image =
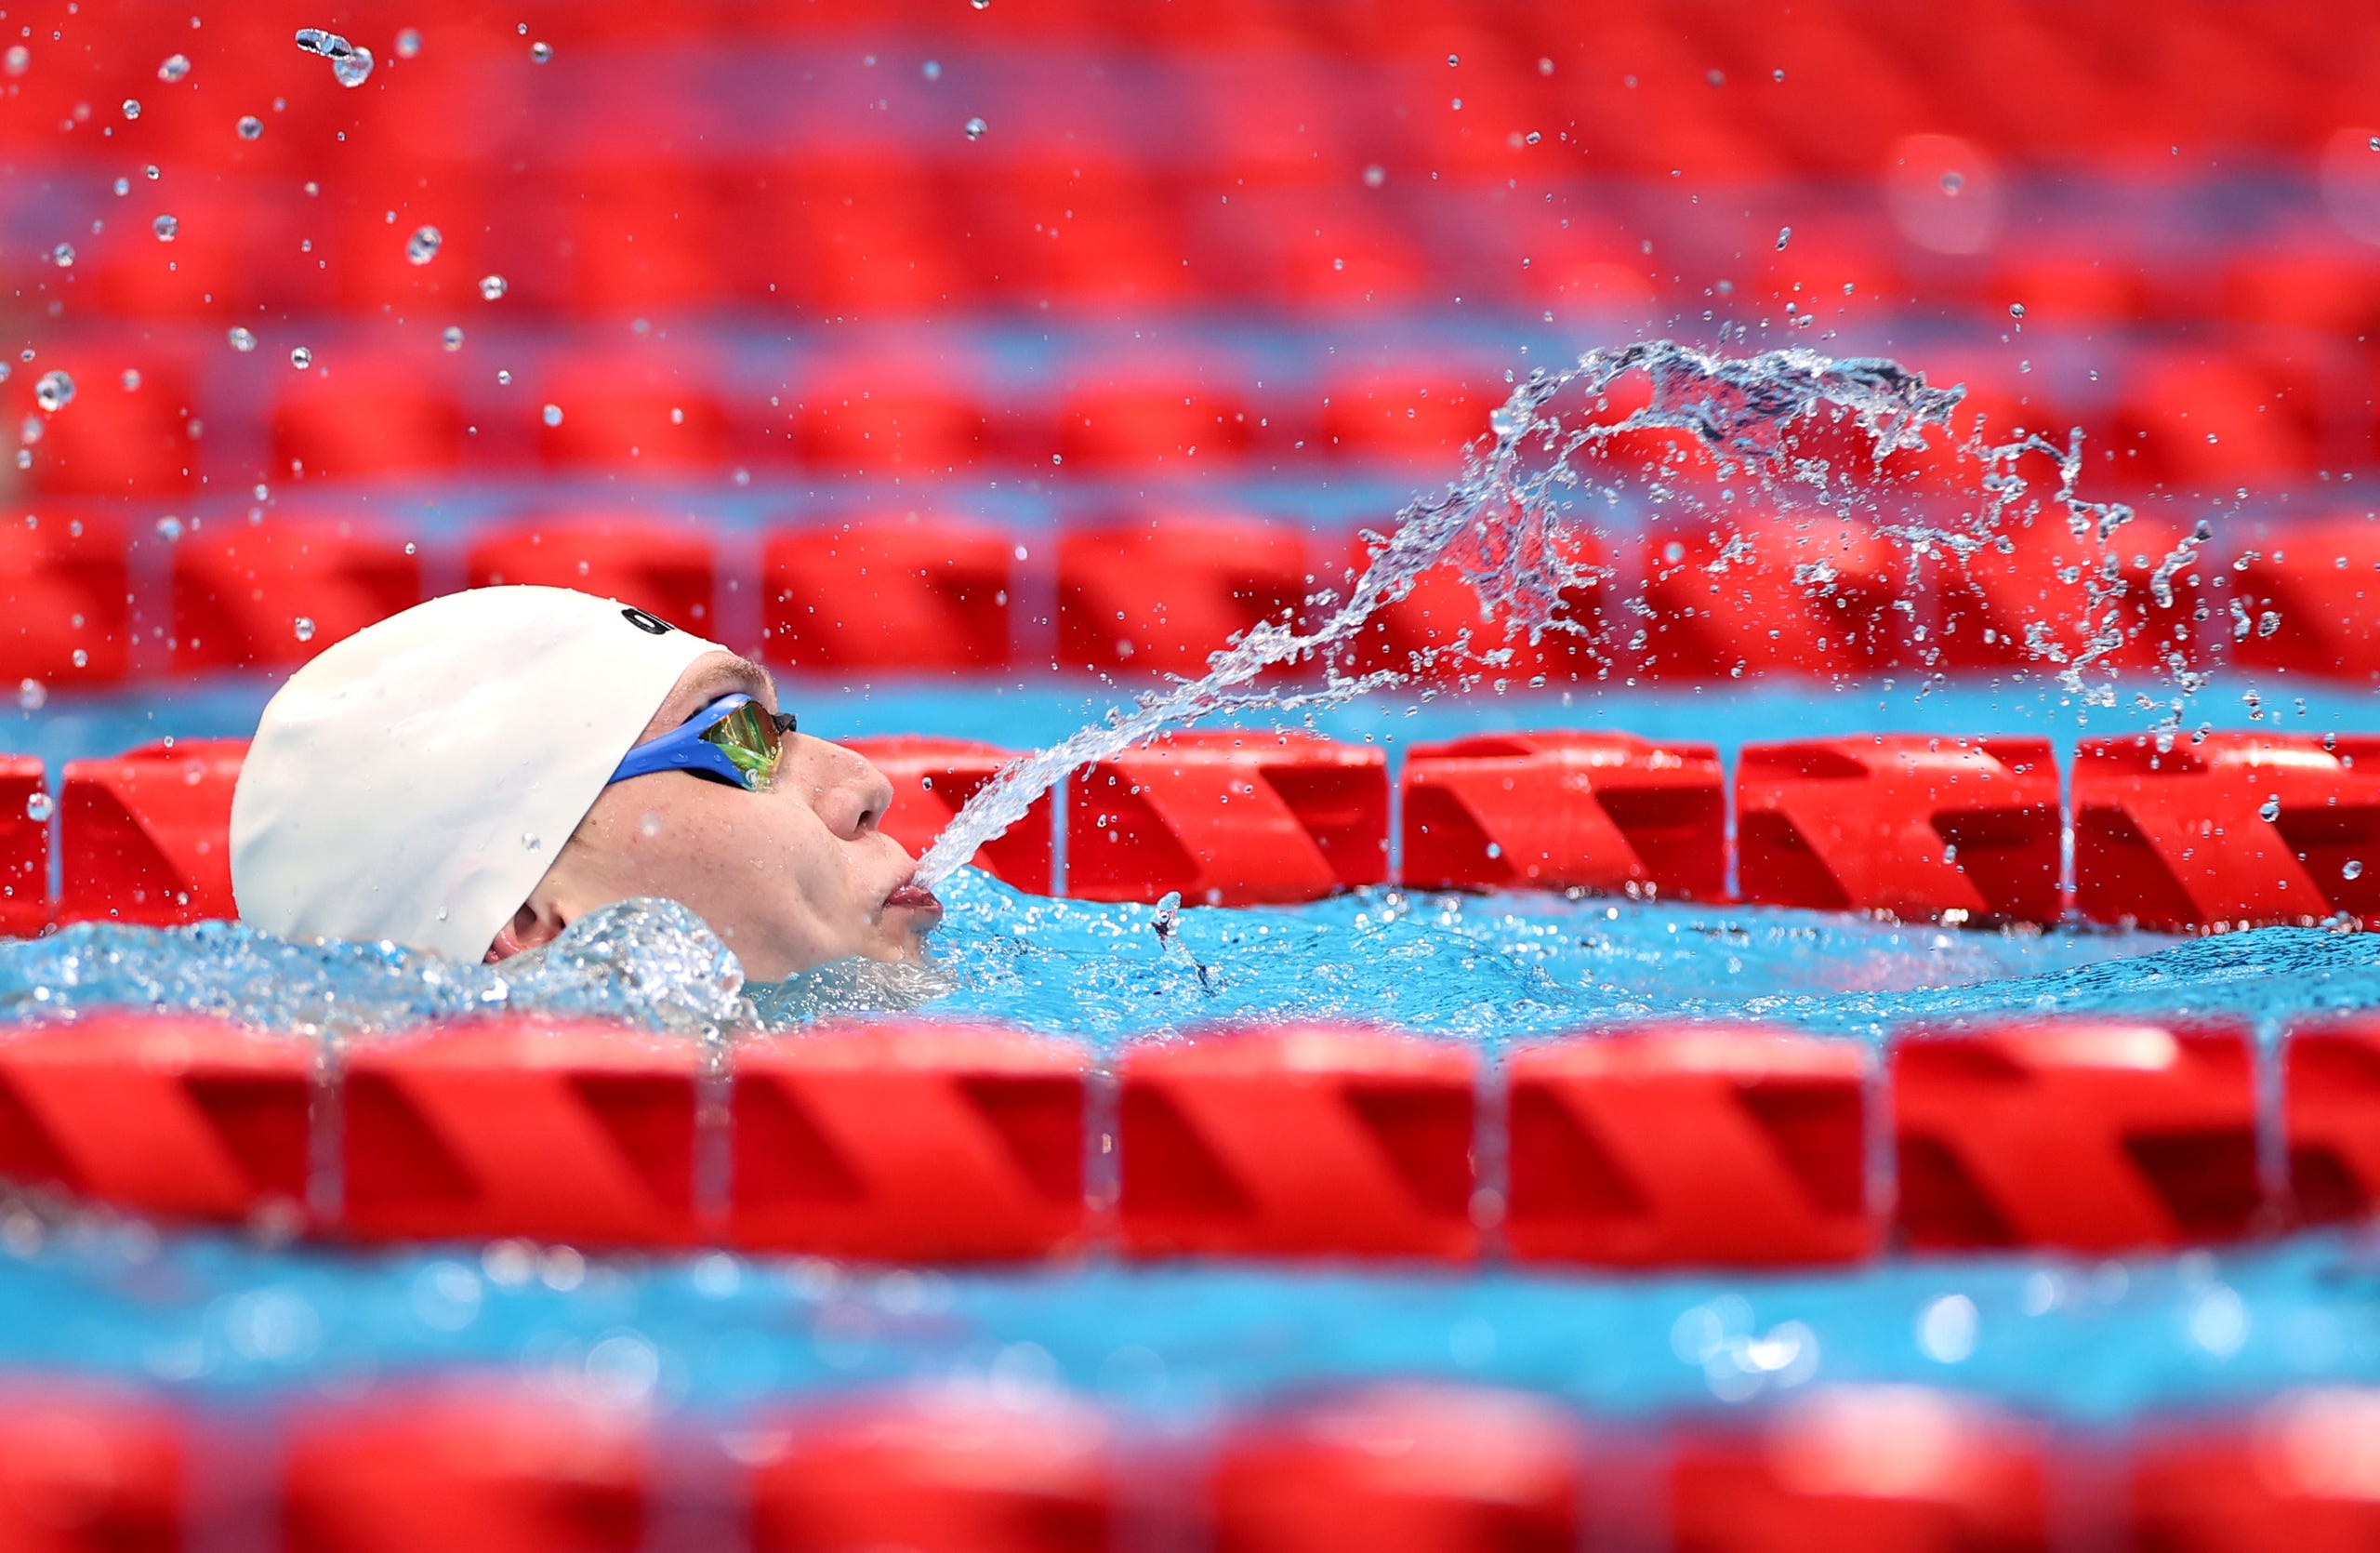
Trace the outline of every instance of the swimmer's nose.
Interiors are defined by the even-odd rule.
[[[829,818],[830,829],[843,840],[856,840],[879,830],[894,797],[890,780],[872,763],[855,751],[830,743],[833,774],[827,786],[835,800]]]

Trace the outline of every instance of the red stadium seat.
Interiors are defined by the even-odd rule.
[[[751,228],[723,249],[736,297],[829,322],[872,321],[892,317],[952,312],[976,301],[979,283],[950,229],[948,195],[931,173],[903,160],[828,154],[773,171],[751,186],[732,184],[728,196],[750,213]]]
[[[1137,359],[1124,365],[1104,360],[1071,371],[1063,392],[1058,449],[1066,466],[1102,473],[1127,471],[1138,478],[1224,471],[1254,438],[1259,413],[1228,374],[1228,364]]]
[[[1171,208],[1143,167],[1114,164],[1086,154],[1083,146],[1068,145],[1060,163],[1029,162],[961,185],[968,246],[978,284],[1013,309],[1095,315],[1178,305],[1192,296],[1195,282]]]
[[[1338,457],[1381,461],[1448,481],[1461,473],[1461,450],[1474,440],[1489,436],[1489,415],[1511,392],[1499,369],[1483,362],[1416,359],[1343,370],[1325,384],[1318,432],[1321,446]]]
[[[921,856],[960,810],[1003,767],[1021,756],[978,741],[923,736],[894,736],[840,740],[844,746],[866,758],[892,782],[895,796],[880,828],[914,856]],[[1022,892],[1038,895],[1051,894],[1053,830],[1051,801],[1046,794],[1035,800],[1024,817],[979,847],[972,863]]]
[[[25,1376],[0,1385],[0,1546],[16,1553],[173,1553],[191,1545],[191,1448],[184,1422],[171,1405],[120,1387],[79,1378]]]
[[[1194,904],[1298,903],[1386,879],[1388,786],[1383,752],[1374,747],[1339,744],[1309,734],[1201,730],[1166,736],[1160,742],[1090,763],[1072,777],[1067,803],[1068,894],[1080,899],[1152,901],[1173,890]]]
[[[1631,1029],[1522,1048],[1508,1060],[1510,1097],[1508,1242],[1520,1258],[1642,1268],[1790,1266],[1861,1260],[1881,1250],[1884,1215],[1867,1184],[1865,1090],[1871,1065],[1865,1048],[1856,1043],[1748,1026]]]
[[[1194,674],[1203,670],[1210,655],[1262,620],[1281,620],[1296,609],[1311,587],[1305,541],[1301,534],[1253,519],[1169,514],[1130,523],[1064,532],[1058,540],[1059,656],[1064,667]]]
[[[1899,1165],[1897,1219],[1910,1246],[1922,1250],[2030,1247],[2110,1254],[2241,1237],[2262,1221],[2251,1055],[2243,1036],[2230,1029],[2103,1021],[2008,1021],[1956,1033],[1904,1032],[1892,1048],[1892,1088]]]
[[[1674,1446],[1667,1470],[1667,1507],[1673,1546],[1699,1553],[1900,1553],[1926,1549],[2038,1550],[2050,1546],[2045,1433],[1961,1398],[1897,1386],[1830,1390],[1777,1409],[1760,1422],[1692,1427]]]
[[[2320,397],[2311,382],[2237,353],[2214,355],[2191,352],[2156,354],[2137,364],[2125,376],[2110,443],[2128,480],[2227,489],[2244,482],[2265,482],[2310,474],[2322,464]]]
[[[377,525],[344,519],[273,516],[257,526],[224,520],[192,532],[176,545],[173,559],[173,665],[178,671],[293,667],[354,632],[422,601],[422,566],[412,544],[380,531]]]
[[[6,605],[6,624],[0,624],[0,682],[33,680],[59,689],[104,686],[124,679],[130,667],[130,583],[124,527],[112,513],[27,512],[0,523],[0,605]]]
[[[342,1141],[345,1232],[359,1240],[516,1236],[588,1245],[652,1246],[691,1243],[699,1238],[693,1184],[700,1052],[687,1040],[595,1024],[522,1019],[451,1026],[356,1047],[345,1071]]]
[[[229,839],[231,804],[247,743],[240,739],[197,739],[143,745],[114,758],[70,762],[64,768],[59,797],[62,875],[56,916],[60,922],[109,921],[160,926],[238,916],[231,888]]]
[[[2380,541],[2368,516],[2341,516],[2297,522],[2274,531],[2239,557],[2231,578],[2230,661],[2242,666],[2313,677],[2367,681],[2380,677]]]
[[[796,1042],[747,1045],[736,1054],[731,1103],[734,1150],[729,1239],[740,1248],[908,1263],[1036,1257],[1063,1252],[1079,1242],[1089,1224],[1083,1176],[1087,1054],[1074,1043],[998,1029],[920,1024],[821,1031]]]
[[[1006,668],[1012,660],[1010,602],[1015,579],[1017,539],[1007,533],[968,522],[909,514],[777,530],[765,540],[762,561],[767,653],[772,660],[808,671],[972,672]]]
[[[1474,1049],[1369,1030],[1287,1027],[1218,1034],[1189,1042],[1129,1048],[1119,1064],[1120,1238],[1127,1254],[1142,1257],[1196,1254],[1402,1257],[1466,1262],[1477,1254],[1478,1232],[1472,1216]]]
[[[2078,747],[2072,790],[2076,909],[2092,921],[2178,931],[2340,919],[2360,923],[2380,922],[2380,737],[2218,732],[2201,738],[2145,735],[2082,739]]]
[[[2234,1416],[2151,1428],[2132,1452],[2125,1518],[2126,1546],[2172,1553],[2349,1553],[2380,1538],[2380,1494],[2373,1492],[2375,1462],[2380,1462],[2380,1394],[2367,1387],[2343,1385],[2288,1392]]]
[[[1623,891],[1710,900],[1725,895],[1726,801],[1716,751],[1707,744],[1656,744],[1629,735],[1573,732],[1485,734],[1409,749],[1402,768],[1403,884],[1423,889],[1521,887]]]
[[[783,1425],[785,1446],[752,1470],[754,1553],[842,1553],[895,1546],[915,1553],[1090,1553],[1115,1546],[1117,1485],[1107,1427],[1094,1412],[1053,1400],[1016,1407],[954,1396],[930,1395],[921,1399],[833,1404],[792,1417]]]
[[[2077,538],[2063,512],[2053,508],[2035,515],[2030,524],[1983,536],[1983,545],[1962,559],[1945,559],[1931,578],[1941,612],[1935,648],[1924,655],[1928,663],[1951,670],[2026,666],[2045,676],[2073,668],[2093,675],[2200,663],[2214,628],[2193,624],[2204,581],[2189,528],[2171,519],[2139,515],[2104,539]]]
[[[578,1404],[509,1382],[450,1383],[440,1389],[386,1387],[358,1404],[308,1406],[290,1419],[281,1490],[280,1546],[287,1553],[411,1553],[432,1546],[460,1553],[631,1553],[643,1546],[653,1474],[640,1413],[633,1408]]]
[[[20,1186],[52,1187],[126,1212],[237,1225],[264,1215],[304,1213],[309,1197],[309,1113],[316,1049],[297,1038],[260,1036],[226,1023],[193,1015],[101,1012],[65,1024],[34,1027],[0,1045],[0,1175]]]
[[[1561,554],[1587,576],[1585,585],[1561,590],[1561,610],[1536,639],[1512,624],[1509,610],[1484,620],[1479,593],[1463,575],[1466,568],[1495,570],[1513,559],[1511,543],[1500,533],[1487,532],[1461,542],[1446,561],[1421,573],[1405,597],[1382,604],[1366,621],[1342,666],[1359,671],[1393,670],[1418,675],[1436,684],[1464,686],[1483,681],[1499,689],[1511,685],[1569,684],[1604,679],[1618,654],[1611,635],[1617,611],[1606,607],[1609,570],[1602,540],[1580,526],[1566,526],[1557,536]],[[1354,547],[1346,585],[1336,591],[1346,595],[1371,564],[1370,546],[1359,537]],[[1544,570],[1543,558],[1526,553],[1518,559],[1530,573]]]
[[[1808,514],[1745,522],[1726,530],[1678,525],[1657,529],[1647,538],[1643,601],[1656,615],[1615,645],[1615,669],[1657,679],[1728,680],[1780,673],[1824,677],[1862,674],[1893,667],[1910,657],[1908,622],[1890,607],[1902,587],[1903,560],[1893,545],[1858,520]]]
[[[52,807],[42,760],[29,756],[0,756],[0,935],[28,938],[42,933],[53,918],[48,882],[51,852],[49,816]]]
[[[717,565],[712,540],[706,532],[685,524],[627,511],[617,516],[573,516],[526,520],[475,539],[469,551],[469,585],[532,584],[568,588],[614,598],[647,610],[672,624],[701,633],[710,625]]]
[[[1745,899],[1769,905],[1883,913],[1900,919],[2054,924],[2062,913],[2060,787],[2047,738],[1950,739],[1920,735],[1873,735],[1780,744],[1746,745],[1741,753],[1737,786],[1739,889]]]
[[[660,477],[716,468],[726,462],[726,414],[717,391],[717,366],[701,360],[636,352],[578,357],[560,362],[539,377],[545,403],[560,413],[558,420],[541,407],[522,405],[519,414],[538,416],[541,459],[549,469],[599,471],[610,476],[646,474]]]
[[[1580,1546],[1587,1504],[1582,1431],[1572,1418],[1542,1398],[1514,1392],[1403,1384],[1373,1387],[1260,1415],[1229,1429],[1219,1443],[1207,1493],[1214,1546],[1236,1553],[1326,1553],[1356,1547],[1370,1553],[1546,1553]]]
[[[727,251],[741,241],[739,211],[719,207],[707,179],[694,175],[681,160],[665,156],[623,166],[612,164],[557,191],[558,225],[569,235],[559,258],[568,275],[567,305],[583,316],[623,318],[653,312],[674,312],[714,306],[729,293]]]
[[[171,498],[192,489],[197,448],[190,430],[199,405],[187,361],[147,340],[80,340],[43,352],[33,362],[19,368],[7,400],[18,422],[37,428],[38,439],[30,444],[27,479],[42,498],[76,497]],[[52,413],[36,409],[39,382],[52,370],[65,371],[75,386],[73,398]]]
[[[271,414],[272,473],[278,477],[360,479],[389,475],[428,475],[452,471],[461,464],[469,434],[466,414],[450,366],[428,358],[362,358],[337,362],[313,371],[285,374]]]
[[[948,472],[973,465],[985,457],[992,430],[985,392],[974,383],[968,365],[921,358],[867,356],[854,361],[832,361],[803,370],[787,396],[791,437],[765,449],[764,456],[793,457],[824,470],[875,474]]]
[[[2348,1015],[2300,1023],[2291,1029],[2284,1053],[2285,1086],[2281,1119],[2287,1141],[2293,1218],[2301,1223],[2359,1222],[2371,1217],[2380,1200],[2380,1020],[2370,1015]]]

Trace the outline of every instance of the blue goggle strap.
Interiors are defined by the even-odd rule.
[[[747,776],[717,744],[706,740],[703,736],[734,712],[753,701],[753,697],[739,693],[727,695],[709,704],[702,713],[673,730],[628,750],[609,780],[613,783],[641,776],[678,770],[692,770],[713,774],[740,787],[749,787]]]

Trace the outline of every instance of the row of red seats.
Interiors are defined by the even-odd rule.
[[[24,1026],[0,1043],[0,1177],[130,1212],[193,1222],[266,1222],[360,1242],[513,1236],[598,1248],[699,1246],[899,1262],[970,1262],[1070,1255],[1104,1245],[1135,1260],[1196,1255],[1540,1262],[1640,1268],[1799,1267],[1862,1262],[1884,1253],[2041,1248],[2105,1254],[2159,1250],[2370,1216],[2380,1204],[2380,1018],[2301,1023],[2290,1036],[2278,1142],[2290,1162],[2285,1191],[2261,1177],[2254,1048],[2244,1028],[2218,1021],[2013,1016],[1897,1032],[1881,1085],[1867,1044],[1762,1026],[1659,1026],[1583,1032],[1514,1049],[1484,1099],[1480,1049],[1373,1029],[1276,1025],[1125,1048],[1107,1095],[1082,1044],[1005,1029],[922,1023],[823,1029],[798,1041],[747,1041],[728,1055],[724,1108],[701,1104],[707,1058],[696,1042],[605,1025],[522,1017],[459,1023],[354,1044],[326,1071],[316,1042],[184,1015],[87,1012],[72,1023]],[[1118,1176],[1112,1201],[1088,1175],[1092,1115],[1112,1104]],[[1890,1132],[1898,1163],[1896,1190],[1868,1170],[1871,1119]],[[1483,1134],[1504,1140],[1503,1171],[1483,1172]]]
[[[1586,682],[1693,684],[1792,674],[1830,680],[1909,670],[1985,674],[2149,674],[2216,663],[2313,679],[2371,677],[2379,614],[2380,531],[2361,517],[2298,521],[2222,568],[2180,520],[2145,514],[2105,541],[2081,538],[2049,517],[1956,550],[1843,517],[1747,515],[1718,525],[1656,515],[1648,531],[1624,540],[1573,530],[1561,540],[1585,583],[1564,593],[1566,625],[1537,639],[1488,622],[1454,560],[1422,574],[1408,596],[1378,609],[1336,660],[1342,670],[1396,670],[1445,686],[1488,680],[1509,688]],[[1037,561],[1027,536],[985,523],[913,511],[802,522],[769,530],[759,544],[757,621],[721,618],[734,596],[753,597],[714,530],[630,511],[517,520],[482,531],[464,550],[468,582],[559,585],[632,601],[693,630],[757,631],[756,656],[797,670],[848,675],[1003,672],[1041,665],[1070,671],[1196,675],[1230,639],[1268,619],[1319,623],[1318,589],[1342,593],[1368,559],[1366,545],[1236,514],[1190,508],[1067,525]],[[425,596],[422,548],[392,524],[296,515],[205,523],[173,544],[167,611],[141,611],[127,526],[115,512],[51,511],[0,528],[0,679],[99,689],[139,676],[285,670]]]
[[[0,1543],[33,1553],[142,1553],[202,1542],[218,1514],[249,1539],[268,1526],[286,1553],[632,1553],[691,1523],[709,1527],[704,1546],[764,1553],[1065,1553],[1210,1546],[1240,1553],[1561,1553],[1593,1546],[1701,1553],[1920,1553],[1937,1548],[2045,1549],[2076,1524],[2107,1546],[2209,1553],[2292,1553],[2369,1545],[2380,1524],[2365,1466],[2380,1449],[2380,1392],[2316,1388],[2081,1440],[1977,1400],[1907,1386],[1832,1386],[1734,1416],[1675,1416],[1656,1427],[1587,1418],[1533,1393],[1414,1383],[1354,1387],[1230,1416],[1198,1439],[1152,1439],[1063,1393],[1006,1403],[951,1390],[770,1403],[710,1439],[690,1420],[669,1425],[485,1376],[389,1383],[357,1401],[313,1400],[274,1411],[270,1446],[205,1411],[91,1382],[24,1378],[0,1391]]]
[[[2227,733],[2194,738],[2123,736],[2082,741],[2067,809],[2047,738],[1870,735],[1744,747],[1735,790],[1737,897],[1754,904],[1970,923],[2056,923],[2070,909],[2087,921],[2185,932],[2277,924],[2380,925],[2380,737]],[[1096,901],[1155,901],[1170,890],[1206,904],[1292,904],[1392,881],[1413,889],[1567,889],[1712,901],[1726,898],[1728,800],[1715,748],[1590,732],[1489,734],[1412,747],[1400,768],[1402,867],[1389,867],[1390,778],[1383,750],[1302,735],[1201,731],[1087,764],[1066,785],[1066,895]],[[31,936],[58,922],[109,921],[163,925],[233,916],[226,832],[244,743],[202,739],[66,764],[59,791],[62,893],[49,899],[49,803],[38,760],[0,759],[0,930]],[[850,740],[893,781],[887,832],[920,852],[1013,753],[967,739],[897,737]],[[978,854],[977,862],[1021,891],[1051,891],[1054,823],[1046,799]],[[2071,816],[2071,888],[2061,862],[2061,828]]]

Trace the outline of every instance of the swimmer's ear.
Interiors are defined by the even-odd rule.
[[[496,963],[550,942],[568,925],[558,909],[549,901],[535,898],[519,909],[511,920],[499,930],[485,957],[484,963]]]

